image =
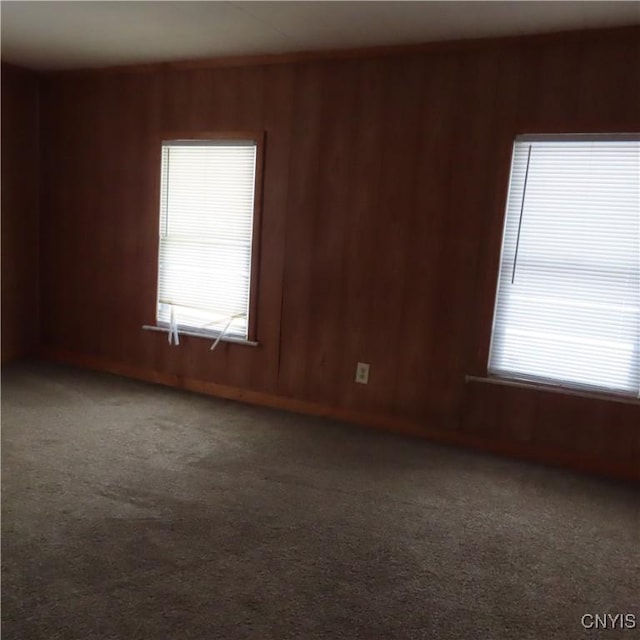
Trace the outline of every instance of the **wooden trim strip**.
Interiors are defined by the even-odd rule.
[[[257,341],[258,319],[259,304],[258,306],[260,273],[262,219],[263,201],[264,169],[265,139],[265,132],[254,133],[254,140],[256,144],[256,159],[254,183],[254,204],[252,234],[249,301],[248,318],[248,340]]]
[[[630,395],[619,393],[608,393],[596,390],[583,389],[576,387],[557,385],[529,380],[513,378],[508,378],[496,375],[481,376],[465,375],[465,383],[494,384],[492,385],[508,386],[537,391],[577,396],[592,400],[604,400],[608,402],[616,402],[624,404],[640,405],[640,398],[636,398]]]
[[[574,471],[636,482],[640,482],[640,467],[616,464],[597,458],[581,456],[543,449],[510,441],[497,441],[434,428],[418,423],[394,417],[360,412],[257,391],[238,388],[207,381],[135,367],[127,364],[114,362],[98,357],[81,355],[55,348],[44,348],[39,352],[42,358],[83,368],[101,371],[198,393],[302,414],[328,418],[401,435],[426,439],[435,443],[469,449],[473,449],[506,457],[568,469]]]
[[[465,52],[489,48],[506,48],[522,45],[538,46],[560,43],[615,39],[640,35],[640,25],[628,25],[616,27],[566,30],[547,33],[423,42],[408,44],[293,52],[274,54],[262,54],[231,56],[149,63],[75,69],[40,71],[40,75],[52,77],[69,76],[103,73],[149,72],[202,69],[229,67],[259,66],[370,58],[374,58],[415,54]]]

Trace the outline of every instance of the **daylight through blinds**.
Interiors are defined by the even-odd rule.
[[[177,327],[218,332],[227,328],[227,335],[247,339],[248,325],[256,156],[256,144],[252,141],[165,141],[162,156],[157,321],[162,324],[176,323]]]
[[[636,138],[529,138],[516,139],[513,154],[489,366],[490,374],[638,395],[640,391],[640,141]]]

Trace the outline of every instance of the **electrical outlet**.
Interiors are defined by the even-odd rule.
[[[368,384],[370,364],[366,363],[358,362],[357,364],[355,382],[362,384]]]

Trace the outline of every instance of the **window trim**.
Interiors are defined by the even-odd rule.
[[[158,287],[158,267],[159,243],[158,238],[160,202],[162,154],[163,145],[168,142],[186,142],[199,141],[252,140],[256,146],[256,155],[252,235],[247,334],[247,340],[232,336],[220,338],[222,342],[253,346],[258,346],[257,328],[261,246],[263,188],[264,174],[264,151],[266,135],[264,131],[248,130],[217,131],[213,130],[168,130],[161,133],[156,137],[154,159],[154,182],[155,194],[153,199],[155,206],[154,210],[155,272],[156,279],[153,312],[154,323],[142,325],[145,330],[168,332],[169,328],[163,323],[157,321]],[[204,330],[178,325],[179,334],[208,339],[217,339],[221,333],[218,329]]]
[[[261,345],[258,341],[247,340],[233,336],[226,336],[221,337],[221,332],[214,330],[199,330],[178,325],[178,332],[180,337],[186,336],[204,339],[210,341],[220,338],[220,342],[224,342],[229,343],[252,347],[257,347]],[[166,323],[161,322],[154,325],[143,325],[141,329],[155,332],[166,333],[170,333],[170,326]]]
[[[488,384],[525,389],[541,392],[545,392],[582,397],[597,400],[603,400],[625,404],[630,404],[636,406],[640,406],[640,399],[622,392],[609,391],[605,391],[591,387],[586,387],[568,386],[564,384],[548,383],[511,377],[507,377],[495,374],[489,374],[485,376],[479,376],[467,374],[465,377],[465,384],[474,383]]]
[[[507,187],[501,199],[502,211],[499,229],[499,250],[494,279],[492,312],[489,327],[489,339],[483,347],[484,357],[483,375],[465,375],[465,384],[472,381],[519,387],[622,402],[636,405],[640,404],[640,394],[630,393],[625,391],[609,390],[593,385],[526,375],[517,373],[491,372],[490,366],[494,337],[500,282],[500,275],[503,262],[504,237],[507,221],[507,209],[511,187],[511,177],[514,151],[517,143],[553,142],[575,142],[640,141],[640,133],[636,132],[600,133],[536,133],[515,135],[510,142],[508,154],[508,161],[505,166]]]

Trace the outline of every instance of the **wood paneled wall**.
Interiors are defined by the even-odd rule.
[[[2,345],[1,354],[2,362],[32,353],[37,349],[39,341],[38,229],[39,139],[38,127],[38,82],[35,74],[3,63],[1,73],[1,211],[1,302],[2,306],[1,339]]]
[[[49,347],[142,370],[205,381],[350,412],[402,421],[421,429],[520,446],[601,462],[609,468],[635,469],[640,462],[640,406],[466,381],[465,375],[485,376],[512,141],[518,133],[640,131],[640,36],[636,28],[576,38],[523,39],[399,55],[228,68],[158,68],[50,76],[43,82],[43,207],[42,228],[43,336]],[[167,345],[166,336],[140,330],[154,321],[157,252],[159,148],[157,141],[163,131],[265,130],[266,144],[258,318],[258,349],[225,343],[211,354],[206,341],[186,337],[179,348]],[[368,386],[353,383],[357,360],[372,364]]]

